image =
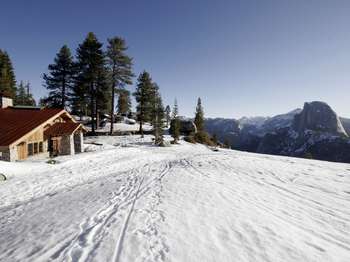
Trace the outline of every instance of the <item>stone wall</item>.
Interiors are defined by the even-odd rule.
[[[75,153],[82,153],[83,151],[83,136],[82,132],[76,132],[74,135],[74,145]]]
[[[11,161],[10,151],[8,147],[0,147],[0,160],[7,161]]]
[[[60,154],[63,155],[73,155],[74,153],[74,140],[73,135],[63,135],[61,139],[61,143]]]

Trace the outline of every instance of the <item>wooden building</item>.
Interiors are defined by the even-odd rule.
[[[13,107],[11,99],[0,96],[0,160],[11,161],[23,160],[29,158],[45,157],[63,155],[71,155],[77,153],[83,152],[83,133],[85,129],[81,124],[77,123],[73,117],[69,113],[63,109],[55,109],[27,107]]]

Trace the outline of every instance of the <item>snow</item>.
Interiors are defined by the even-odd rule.
[[[134,124],[126,123],[114,123],[114,125],[113,127],[115,132],[138,132],[139,130],[139,123]],[[111,123],[108,122],[104,127],[100,128],[97,129],[96,132],[109,132]],[[148,123],[144,123],[143,126],[143,130],[146,131],[150,131],[152,130],[152,126]],[[88,130],[91,130],[91,127],[87,127]]]
[[[0,183],[0,261],[209,261],[350,261],[350,165],[284,157],[261,155],[221,149],[215,152],[204,146],[185,143],[164,148],[152,146],[152,136],[147,136],[143,139],[138,136],[106,137],[90,137],[85,141],[87,153],[56,158],[58,164],[49,164],[42,160],[9,163],[0,161],[0,173],[7,174],[8,180]]]

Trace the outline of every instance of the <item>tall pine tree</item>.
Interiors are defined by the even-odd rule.
[[[118,114],[122,115],[126,115],[131,111],[131,107],[130,92],[127,90],[123,89],[119,89],[118,92],[119,96],[118,97],[117,110]]]
[[[164,117],[164,107],[163,105],[161,96],[159,92],[159,88],[155,85],[153,89],[153,92],[154,98],[152,101],[152,109],[153,107],[152,117],[153,133],[155,137],[155,144],[160,146],[163,145],[163,137]]]
[[[104,97],[105,88],[105,57],[102,48],[102,44],[97,39],[93,32],[89,32],[82,44],[80,44],[77,50],[77,57],[78,73],[74,89],[74,103],[73,107],[80,108],[81,111],[87,103],[89,104],[90,114],[92,119],[91,123],[92,133],[95,133],[95,130],[98,125],[98,119],[97,115],[101,105],[101,97]]]
[[[127,47],[124,39],[119,37],[115,37],[108,40],[107,55],[107,60],[111,78],[111,111],[110,113],[111,117],[111,121],[110,134],[112,135],[113,131],[115,99],[116,90],[121,89],[126,85],[132,84],[132,77],[134,76],[132,70],[132,58],[126,55]]]
[[[178,106],[177,101],[175,98],[174,106],[172,112],[172,121],[171,128],[170,132],[174,140],[173,143],[177,143],[179,139],[180,135],[180,131],[181,125],[178,113]]]
[[[36,103],[30,90],[30,85],[29,83],[25,84],[21,81],[17,89],[17,93],[14,102],[15,104],[21,106],[35,106],[36,104]]]
[[[11,60],[7,52],[3,51],[0,48],[0,95],[2,95],[15,99],[16,95],[16,83],[15,76]]]
[[[44,86],[46,87],[49,92],[49,94],[46,99],[46,103],[49,107],[62,108],[66,108],[69,100],[69,95],[73,87],[75,74],[75,67],[71,53],[70,49],[65,45],[59,50],[54,59],[54,63],[48,66],[49,73],[42,76],[45,82]]]
[[[204,131],[204,113],[201,101],[201,98],[198,98],[196,109],[195,117],[194,122],[197,128],[197,132],[201,132]]]
[[[142,137],[144,136],[143,131],[143,125],[145,122],[150,120],[152,108],[151,109],[150,101],[152,93],[153,85],[152,80],[148,72],[145,71],[140,74],[138,78],[138,82],[136,90],[134,93],[135,98],[137,103],[137,114],[140,125],[139,131]]]
[[[171,116],[170,113],[171,115],[171,110],[169,105],[167,105],[165,109],[166,125],[168,128],[171,120]]]

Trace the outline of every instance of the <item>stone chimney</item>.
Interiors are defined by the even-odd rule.
[[[13,100],[11,98],[3,96],[0,95],[0,106],[1,110],[3,108],[12,107],[13,105]]]

